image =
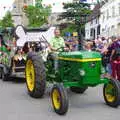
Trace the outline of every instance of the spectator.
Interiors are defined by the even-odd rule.
[[[66,33],[65,43],[66,47],[68,47],[72,52],[72,47],[73,41],[71,35],[71,33],[67,32],[69,33]]]
[[[112,52],[110,58],[111,63],[112,67],[112,77],[119,80],[120,82],[120,38],[119,36],[117,40],[114,40],[113,44],[112,45]]]
[[[72,51],[78,51],[78,43],[79,45],[77,37],[73,36],[72,39],[73,43],[72,44]]]
[[[101,53],[101,49],[102,50],[104,46],[101,38],[99,38],[96,44],[96,50]]]
[[[102,56],[102,64],[106,71],[107,73],[108,71],[108,69],[107,69],[109,62],[109,56],[107,48],[103,53]]]
[[[92,51],[92,43],[90,42],[86,42],[85,45],[84,50],[91,51]]]

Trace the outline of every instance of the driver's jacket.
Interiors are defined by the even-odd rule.
[[[58,49],[62,47],[65,47],[65,43],[63,38],[61,37],[55,37],[51,39],[50,44],[53,48]]]

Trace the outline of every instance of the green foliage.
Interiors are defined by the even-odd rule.
[[[36,0],[36,5],[34,6],[30,5],[26,7],[23,8],[23,10],[25,13],[29,21],[29,27],[39,27],[45,23],[49,22],[47,21],[48,17],[49,16],[51,12],[51,8],[49,7],[43,7],[41,2],[43,1],[41,0]]]
[[[75,2],[71,3],[66,3],[64,4],[64,8],[66,12],[63,12],[59,17],[59,19],[67,19],[67,20],[72,22],[73,24],[64,29],[63,32],[67,31],[65,32],[77,31],[79,34],[79,39],[82,40],[85,32],[84,30],[85,28],[84,29],[85,24],[87,21],[87,19],[91,13],[92,12],[90,8],[90,4],[81,2]]]
[[[81,24],[85,24],[87,18],[90,14],[91,13],[90,6],[89,4],[80,2],[79,3],[78,2],[74,3],[68,3],[64,4],[64,9],[67,11],[65,12],[60,16],[63,18],[68,18],[66,19],[71,20],[75,22],[75,24],[79,24],[77,25]]]
[[[14,27],[14,26],[11,13],[9,12],[11,11],[8,11],[0,22],[0,26],[4,27],[2,28],[10,27]]]
[[[35,4],[36,2],[35,6],[40,7],[42,7],[42,3],[41,5],[42,1],[43,0],[35,0]]]
[[[61,26],[61,33],[63,37],[65,34],[65,32],[70,32],[71,34],[76,31],[76,25],[74,24],[67,24],[66,27],[62,28]]]

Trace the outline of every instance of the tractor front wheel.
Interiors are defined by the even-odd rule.
[[[80,93],[81,94],[85,92],[87,88],[88,90],[88,87],[80,88],[82,87],[70,87],[70,90],[75,93]]]
[[[27,83],[28,92],[30,95],[31,96],[35,98],[41,98],[44,94],[46,86],[46,75],[44,63],[41,57],[35,54],[31,53],[30,55],[29,53],[26,63],[25,71],[26,79],[26,85]]]
[[[52,89],[51,94],[52,104],[55,112],[60,115],[64,115],[68,110],[68,99],[66,91],[63,86],[59,84],[55,84]]]
[[[118,106],[120,103],[120,84],[118,80],[110,80],[109,83],[104,85],[103,90],[104,99],[107,105],[111,106],[112,107],[118,107]]]

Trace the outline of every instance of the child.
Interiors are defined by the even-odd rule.
[[[106,72],[108,72],[107,68],[109,63],[109,59],[108,50],[104,51],[104,53],[102,55],[102,64],[105,69]]]

